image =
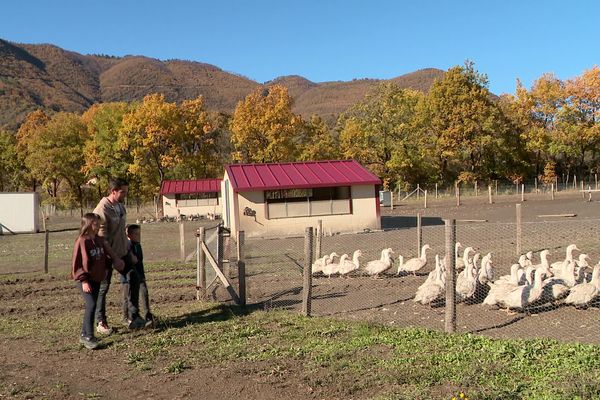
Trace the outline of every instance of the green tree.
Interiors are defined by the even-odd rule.
[[[17,155],[17,144],[15,135],[12,132],[0,131],[0,191],[18,191],[19,185],[23,178],[22,176],[23,166]]]
[[[305,125],[301,117],[291,112],[292,100],[286,87],[279,85],[274,85],[267,88],[260,88],[247,96],[243,101],[239,102],[234,112],[230,127],[232,133],[231,138],[234,149],[233,159],[242,162],[266,162],[291,161],[296,160],[299,152],[298,146],[304,135]]]
[[[333,132],[319,116],[313,115],[306,124],[305,136],[302,141],[301,150],[299,160],[307,161],[316,160],[326,160],[337,159],[341,156],[338,142],[335,137]]]

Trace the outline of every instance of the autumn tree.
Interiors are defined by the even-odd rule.
[[[231,138],[234,149],[233,160],[241,162],[264,162],[293,161],[298,157],[299,151],[298,145],[304,136],[305,126],[302,118],[291,111],[292,101],[287,89],[280,85],[274,85],[267,88],[259,88],[249,95],[237,105],[232,118],[230,128],[232,133]]]
[[[313,115],[306,124],[305,134],[300,145],[301,151],[298,159],[303,161],[320,160],[326,160],[337,159],[341,157],[338,141],[335,136],[333,130],[329,128],[327,124],[317,115]]]
[[[40,109],[28,114],[23,124],[19,128],[16,135],[17,142],[16,145],[17,155],[21,163],[27,168],[25,161],[33,147],[33,143],[39,136],[50,120],[47,114]],[[38,183],[32,173],[27,169],[22,173],[27,185],[31,187],[33,191],[36,191]]]
[[[132,110],[132,106],[123,102],[103,103],[92,105],[82,116],[82,121],[86,124],[88,136],[84,149],[85,157],[85,163],[83,171],[89,179],[96,178],[99,195],[103,194],[108,186],[108,181],[114,177],[120,177],[127,178],[131,185],[133,177],[128,173],[128,169],[133,160],[128,150],[122,148],[119,142],[119,133],[122,127],[123,116]]]
[[[474,69],[473,63],[467,61],[464,66],[457,66],[449,69],[442,79],[433,84],[428,95],[429,121],[430,136],[433,141],[433,149],[440,173],[440,178],[446,181],[455,179],[461,173],[467,173],[476,179],[490,179],[498,174],[497,166],[502,164],[502,155],[509,155],[513,147],[506,148],[514,137],[506,136],[510,131],[500,109],[493,99],[487,87],[487,77]],[[504,154],[498,150],[507,150]]]
[[[22,178],[23,166],[17,155],[17,149],[16,138],[14,134],[10,132],[0,130],[0,192],[5,191],[17,191]]]
[[[81,120],[80,116],[72,113],[61,112],[53,116],[44,127],[39,129],[35,135],[30,137],[29,148],[25,160],[25,164],[35,179],[41,182],[54,202],[58,202],[58,190],[62,181],[68,185],[70,195],[81,205],[83,197],[82,186],[85,182],[85,175],[82,170],[85,163],[83,150],[85,141],[87,137],[87,130],[85,125]]]
[[[216,159],[214,155],[216,146],[215,132],[208,114],[204,109],[203,98],[183,102],[181,106],[167,102],[162,94],[152,94],[145,97],[142,102],[124,116],[119,138],[121,149],[130,152],[133,158],[128,171],[140,180],[142,194],[147,198],[151,198],[157,192],[162,180],[175,177],[175,171],[184,171],[189,177],[204,177],[216,168]]]
[[[419,159],[420,155],[415,149],[417,142],[414,126],[415,121],[414,117],[416,106],[423,95],[418,92],[399,88],[395,83],[387,82],[379,85],[360,102],[353,106],[338,120],[341,126],[340,139],[340,146],[343,156],[347,158],[353,158],[369,167],[371,171],[383,178],[385,182],[396,182],[400,179],[399,175],[410,173],[411,168],[417,165],[409,160]],[[407,180],[406,175],[402,179]]]

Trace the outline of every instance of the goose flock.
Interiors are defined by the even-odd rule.
[[[576,258],[573,253],[581,250],[574,244],[567,246],[565,258],[551,263],[548,258],[551,253],[546,249],[539,252],[539,263],[533,263],[534,254],[530,251],[518,257],[518,261],[510,266],[510,274],[496,277],[491,252],[482,256],[474,247],[465,247],[461,256],[459,252],[462,245],[456,242],[456,268],[459,272],[456,279],[456,301],[468,304],[481,304],[511,311],[525,311],[534,306],[566,304],[580,308],[584,308],[600,298],[600,262],[592,268],[587,253],[580,253]],[[335,252],[322,256],[312,264],[312,273],[325,275],[329,278],[334,275],[347,276],[359,270],[374,278],[379,277],[394,266],[394,251],[390,248],[384,248],[379,259],[369,261],[361,265],[362,250],[355,250],[351,259],[348,254],[339,255]],[[426,280],[417,288],[413,301],[432,306],[445,300],[446,265],[443,258],[436,254],[434,268],[428,275]],[[398,255],[396,274],[414,275],[428,264],[427,251],[432,248],[427,244],[421,247],[420,256],[404,260],[403,255]]]

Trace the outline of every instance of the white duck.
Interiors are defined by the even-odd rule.
[[[475,267],[473,266],[467,265],[464,270],[457,276],[456,287],[456,299],[458,302],[467,300],[473,297],[475,293],[477,285],[477,281],[474,272]]]
[[[359,259],[362,255],[362,251],[361,250],[358,250],[354,251],[352,260],[347,260],[347,258],[343,264],[340,261],[340,265],[338,271],[338,272],[341,276],[345,276],[346,275],[353,271],[358,270],[360,266]]]
[[[492,282],[494,278],[494,271],[491,258],[491,253],[487,253],[482,259],[481,266],[477,275],[477,279],[480,284],[487,284],[487,282]]]
[[[382,250],[381,258],[378,260],[369,261],[366,266],[365,269],[369,275],[377,277],[381,273],[385,271],[390,268],[391,268],[393,260],[391,255],[395,252],[390,248],[387,248]]]
[[[334,257],[338,257],[338,254],[335,252],[330,253],[332,254],[326,255],[316,260],[312,265],[312,274],[315,274],[319,272],[322,272],[323,267],[328,264],[332,263],[334,259]]]
[[[427,264],[426,251],[432,248],[426,243],[422,248],[420,257],[416,258],[412,258],[403,263],[403,265],[398,267],[397,275],[399,275],[401,271],[412,272],[416,277],[416,271],[420,270]]]
[[[579,251],[579,249],[575,244],[571,244],[567,246],[566,251],[566,256],[564,260],[559,261],[555,262],[550,265],[550,270],[553,274],[557,274],[559,270],[565,267],[569,263],[567,262],[573,261],[573,251],[575,250]]]
[[[586,306],[587,305],[600,295],[600,263],[593,268],[591,281],[578,284],[571,288],[571,290],[564,302],[578,307]]]
[[[506,295],[507,293],[516,288],[519,287],[519,276],[518,272],[522,271],[519,264],[513,264],[511,267],[511,274],[509,275],[502,276],[493,282],[487,282],[490,289],[483,301],[483,304],[491,306],[497,305],[500,299]]]
[[[465,265],[464,262],[463,258],[459,255],[459,250],[462,246],[460,242],[456,242],[455,247],[455,258],[456,256],[455,267],[457,271],[459,271],[463,269]]]
[[[433,302],[442,298],[445,292],[445,286],[444,269],[442,264],[439,259],[439,255],[436,254],[435,258],[436,262],[436,267],[433,272],[433,279],[429,280],[429,279],[422,285],[418,288],[413,301],[431,305]]]
[[[498,305],[507,309],[508,310],[514,309],[523,310],[530,304],[536,301],[541,297],[543,289],[543,283],[542,278],[548,271],[543,268],[535,269],[535,276],[533,285],[526,285],[520,286],[506,293],[498,299]]]
[[[340,265],[344,264],[348,258],[348,254],[343,254],[340,258],[339,263],[331,263],[324,266],[322,270],[322,273],[330,278],[332,274],[333,275],[339,273],[339,271]]]

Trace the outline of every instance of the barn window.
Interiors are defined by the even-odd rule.
[[[265,199],[267,203],[268,213],[268,218],[272,219],[294,217],[319,216],[324,215],[347,214],[351,213],[351,204],[350,187],[326,187],[324,188],[290,189],[265,191]]]
[[[218,205],[218,192],[200,192],[198,193],[188,193],[176,194],[177,207],[209,206]]]

